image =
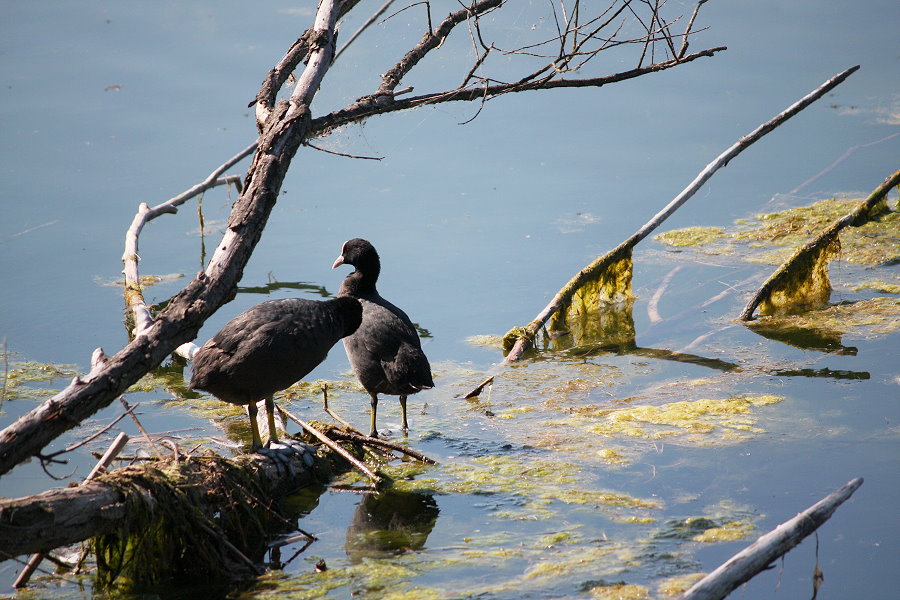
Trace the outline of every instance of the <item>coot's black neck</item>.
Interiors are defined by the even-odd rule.
[[[377,294],[376,284],[380,271],[380,265],[376,258],[375,262],[369,261],[365,264],[357,265],[356,270],[349,274],[344,280],[341,285],[339,295],[355,296],[358,297],[373,294]]]

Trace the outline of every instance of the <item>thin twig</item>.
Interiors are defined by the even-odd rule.
[[[138,406],[136,404],[133,408],[125,399],[123,395],[120,399],[128,414],[130,414],[140,432],[141,432],[145,440],[153,450],[158,459],[162,459],[162,454],[153,442],[150,436],[137,417],[133,410]]]
[[[340,446],[321,432],[302,420],[298,418],[282,407],[277,408],[291,420],[310,433],[324,444],[341,456],[370,479],[376,485],[382,482],[382,478],[373,472],[360,461],[354,457],[346,450]]]
[[[339,416],[331,410],[328,404],[328,390],[327,383],[322,385],[323,399],[323,408],[324,412],[340,423],[345,427],[352,430],[354,429],[351,424]]]
[[[72,444],[61,450],[45,455],[41,455],[44,460],[48,460],[55,459],[55,457],[65,453],[71,452],[91,442],[111,429],[120,421],[129,415],[130,411],[126,411],[111,422],[93,434],[84,439]],[[135,408],[139,405],[135,405]]]
[[[354,155],[349,154],[326,149],[315,145],[307,141],[303,143],[305,145],[319,151],[335,155],[349,158],[371,160],[380,161],[384,159],[384,157],[374,157]]]
[[[688,48],[689,44],[688,40],[695,20],[700,10],[700,7],[708,0],[699,0],[695,7],[693,12],[690,18],[682,38],[682,44],[677,57],[679,60],[684,56]]]
[[[427,464],[437,464],[437,462],[423,454],[397,443],[365,435],[359,433],[340,431],[334,431],[330,433],[336,438],[359,443],[388,449],[403,453]]]
[[[335,54],[334,60],[336,61],[343,52],[369,27],[387,10],[394,1],[395,0],[387,0],[362,26],[357,29]]]

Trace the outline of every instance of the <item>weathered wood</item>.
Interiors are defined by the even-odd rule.
[[[789,551],[828,520],[837,508],[853,494],[863,483],[863,478],[855,478],[825,498],[763,536],[692,586],[681,596],[681,600],[719,600],[766,568],[776,559]]]
[[[127,531],[131,525],[127,507],[139,503],[151,519],[157,514],[160,500],[142,483],[147,474],[167,469],[170,465],[163,463],[121,468],[78,486],[52,490],[28,497],[0,500],[0,556],[4,559],[35,552],[45,552],[104,534]],[[208,457],[190,457],[176,466],[180,476],[187,477],[178,485],[209,490],[211,480],[223,475],[218,465],[229,465],[251,476],[260,489],[266,492],[264,497],[252,501],[277,499],[312,482],[316,474],[307,463],[313,463],[310,449],[309,458],[294,454],[284,465],[259,454],[247,455],[233,461]],[[229,499],[212,494],[203,495],[206,505],[199,507],[206,515],[229,509]]]
[[[113,442],[86,477],[84,483],[90,482],[101,473],[106,471],[109,466],[129,440],[128,436],[124,432],[120,432]],[[40,551],[32,555],[26,566],[20,573],[13,585],[14,588],[21,588],[26,586],[31,576],[45,557],[46,555]]]

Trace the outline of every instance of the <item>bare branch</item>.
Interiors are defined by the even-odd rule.
[[[789,520],[779,525],[730,559],[711,573],[696,583],[681,596],[679,600],[719,600],[766,568],[778,558],[789,551],[828,520],[837,508],[847,500],[863,483],[863,478],[856,478]]]
[[[385,97],[367,96],[350,106],[313,120],[311,124],[312,135],[321,135],[333,129],[350,123],[362,121],[374,115],[452,101],[469,101],[487,96],[489,99],[507,93],[559,88],[597,87],[634,78],[651,73],[662,71],[704,57],[709,57],[727,48],[716,47],[689,55],[679,60],[673,60],[606,76],[581,79],[554,79],[547,77],[534,81],[529,81],[499,84],[482,88],[465,87],[444,92],[429,94],[391,101]]]

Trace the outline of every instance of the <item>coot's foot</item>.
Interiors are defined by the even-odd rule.
[[[274,462],[278,468],[293,469],[293,461],[295,457],[302,459],[303,463],[307,468],[313,465],[316,452],[315,448],[301,441],[292,439],[282,439],[276,442],[269,441],[266,445],[266,447],[258,448],[256,452],[268,458]]]

